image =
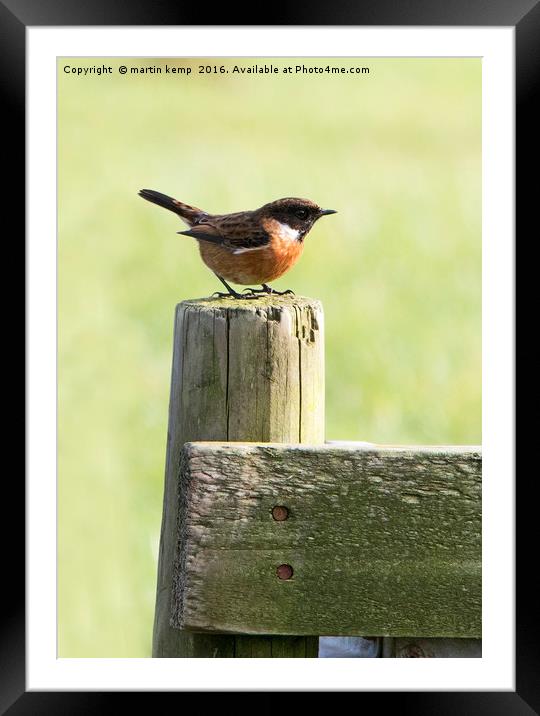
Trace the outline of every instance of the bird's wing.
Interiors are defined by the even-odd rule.
[[[224,238],[218,230],[210,224],[201,223],[187,230],[178,232],[179,234],[184,235],[198,239],[207,241],[218,244],[223,244]]]
[[[239,220],[235,221],[234,214],[226,219],[215,223],[208,221],[202,221],[186,231],[178,232],[183,235],[220,245],[233,253],[241,253],[245,251],[260,249],[270,244],[270,238],[263,228],[251,228],[247,232],[245,223]]]

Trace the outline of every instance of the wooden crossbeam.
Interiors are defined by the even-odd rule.
[[[191,631],[252,634],[336,635],[444,637],[481,637],[481,451],[479,447],[312,446],[275,444],[197,442],[185,444],[181,457],[177,545],[173,576],[171,626]]]

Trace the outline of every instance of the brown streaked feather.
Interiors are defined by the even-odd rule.
[[[182,231],[177,233],[197,239],[221,245],[223,244],[224,238],[218,229],[210,224],[206,223],[198,223],[186,231]]]
[[[263,227],[255,225],[250,221],[246,221],[245,213],[223,216],[213,216],[211,220],[202,220],[187,231],[177,232],[197,239],[219,245],[232,253],[241,250],[262,248],[270,244],[270,237]]]

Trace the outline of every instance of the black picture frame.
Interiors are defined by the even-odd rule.
[[[539,118],[534,106],[534,90],[540,86],[540,1],[466,0],[372,0],[354,3],[348,0],[274,6],[266,17],[255,18],[251,12],[225,4],[213,8],[182,4],[168,0],[132,0],[128,3],[117,0],[70,0],[0,0],[0,62],[5,162],[2,174],[4,206],[12,217],[21,220],[25,209],[24,158],[25,152],[25,31],[27,26],[194,25],[255,25],[502,26],[515,28],[516,52],[516,232],[523,234],[537,205],[537,182],[527,178],[537,176],[538,132]],[[25,583],[24,482],[22,476],[10,471],[3,484],[5,505],[10,505],[11,522],[4,519],[4,579],[0,663],[0,715],[102,713],[112,706],[116,709],[128,694],[89,692],[25,692]],[[534,519],[525,514],[534,504],[532,479],[519,484],[516,492],[518,512],[516,567],[518,590],[516,618],[516,692],[379,692],[375,695],[399,701],[399,711],[419,714],[500,714],[516,716],[540,712],[539,663],[535,624],[537,608],[535,590],[525,586],[531,572],[527,546],[535,544]],[[144,708],[156,694],[137,693],[138,705]],[[13,231],[10,241],[22,246],[22,240]],[[361,693],[362,703],[369,693]]]

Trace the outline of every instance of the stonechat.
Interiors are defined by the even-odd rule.
[[[285,294],[293,291],[278,292],[267,284],[280,277],[296,263],[303,251],[305,237],[319,218],[337,212],[330,209],[323,209],[310,200],[297,198],[283,198],[264,205],[258,209],[228,214],[211,214],[153,190],[143,189],[138,194],[148,201],[175,212],[190,229],[177,233],[197,239],[202,260],[215,274],[227,289],[228,294],[218,292],[217,296],[232,296],[236,298],[255,298],[264,293]],[[247,288],[248,294],[237,293],[226,281],[241,285],[258,284],[263,288]]]

